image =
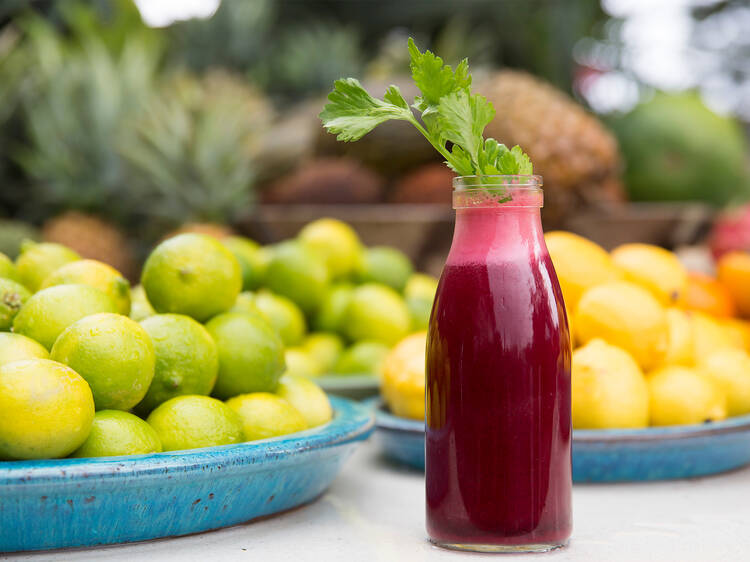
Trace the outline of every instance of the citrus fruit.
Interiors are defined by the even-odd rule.
[[[69,367],[47,359],[30,359],[0,365],[0,454],[0,458],[24,459],[58,458],[66,456],[79,447],[88,436],[94,416],[94,403],[91,391],[85,380]]]
[[[362,261],[362,246],[358,236],[352,227],[340,220],[329,218],[323,218],[314,221],[305,226],[300,232],[298,238],[304,247],[315,252],[322,257],[332,277],[337,278],[349,276],[360,268]]]
[[[597,285],[622,278],[622,272],[613,264],[610,256],[605,250],[595,243],[573,233],[562,231],[552,231],[545,234],[545,241],[561,286],[566,307],[569,312],[574,311],[579,299],[586,290]]]
[[[688,272],[688,283],[683,304],[686,309],[701,311],[716,317],[730,317],[734,316],[736,311],[733,299],[728,289],[716,279],[708,275],[696,272]]]
[[[682,365],[689,366],[694,363],[693,346],[693,331],[691,318],[689,314],[683,310],[675,307],[671,307],[666,310],[666,314],[668,327],[668,343],[666,355],[664,357],[663,364],[668,365]]]
[[[142,400],[154,378],[155,362],[154,347],[148,334],[139,324],[125,316],[109,313],[102,313],[88,316],[72,324],[60,334],[50,353],[51,359],[70,366],[86,380],[91,388],[97,410],[106,409],[128,410]]]
[[[215,383],[218,372],[218,351],[215,343],[205,327],[188,316],[173,314],[153,315],[139,323],[149,336],[154,347],[155,361],[154,377],[144,397],[136,407],[138,413],[147,413],[166,400],[179,395],[209,395]]]
[[[383,363],[390,350],[389,346],[377,341],[360,341],[345,350],[341,355],[334,368],[334,372],[340,374],[381,374]]]
[[[0,253],[0,278],[4,278],[13,280],[19,282],[21,282],[20,276],[16,267],[12,260],[8,256],[1,252]]]
[[[156,312],[148,301],[145,291],[140,283],[131,289],[131,303],[130,318],[138,322],[152,315],[156,314]]]
[[[145,454],[161,452],[162,446],[158,436],[153,428],[145,421],[130,413],[118,410],[100,410],[95,414],[91,430],[87,438],[81,446],[73,452],[72,457],[100,457]]]
[[[665,309],[650,292],[638,285],[625,281],[614,281],[595,286],[587,290],[579,300],[574,317],[577,341],[584,344],[596,338],[600,338],[629,352],[643,369],[649,369],[661,363],[668,349],[668,325]]]
[[[225,313],[215,317],[206,324],[206,328],[216,343],[219,360],[219,372],[213,391],[214,395],[223,399],[244,393],[275,390],[284,368],[283,343],[268,323],[261,318],[239,313]]]
[[[404,289],[404,296],[407,298],[423,298],[428,299],[431,303],[434,299],[438,285],[438,279],[430,275],[422,273],[414,273],[409,278]]]
[[[286,374],[280,380],[276,394],[291,404],[303,417],[308,427],[315,427],[329,422],[333,416],[333,411],[326,393],[314,382],[305,377]]]
[[[573,352],[571,382],[573,427],[577,429],[634,428],[647,427],[649,420],[649,397],[647,384],[643,372],[629,353],[600,339],[595,339]]]
[[[298,432],[309,428],[302,414],[287,401],[273,394],[265,392],[259,392],[248,394],[243,394],[230,399],[225,403],[239,415],[242,420],[242,424],[245,440],[252,441],[274,437]]]
[[[128,281],[114,268],[104,263],[95,260],[85,259],[68,263],[55,270],[45,278],[41,285],[40,289],[63,284],[82,284],[91,286],[100,290],[109,296],[117,307],[117,312],[124,315],[129,315],[131,305],[130,286]]]
[[[398,293],[389,287],[373,283],[369,283],[357,287],[352,294],[344,315],[344,330],[349,339],[354,341],[365,340],[374,340],[389,344],[393,344],[402,339],[410,331],[411,319],[407,305]]]
[[[694,369],[678,366],[667,366],[650,373],[647,378],[650,398],[650,423],[655,426],[697,424],[725,419],[727,415],[727,399],[721,388],[710,378]]]
[[[259,291],[254,300],[256,306],[281,338],[285,346],[294,346],[302,342],[306,331],[306,325],[305,318],[301,310],[288,298],[265,291]]]
[[[417,331],[426,330],[428,327],[432,309],[433,300],[422,297],[406,297],[405,301],[410,315],[410,331]]]
[[[183,450],[239,443],[244,441],[242,419],[234,410],[219,400],[206,396],[185,395],[173,398],[163,403],[150,413],[146,421],[154,429],[160,440],[164,451]]]
[[[304,341],[302,346],[319,364],[321,368],[321,372],[330,372],[336,363],[344,348],[344,344],[341,338],[335,334],[318,332],[310,334]]]
[[[739,349],[727,349],[714,351],[703,359],[700,364],[701,370],[722,388],[727,398],[727,411],[729,416],[735,416],[750,413],[750,357],[746,351]]]
[[[228,248],[234,255],[240,265],[242,278],[242,290],[247,291],[257,289],[263,281],[265,273],[266,266],[260,254],[260,246],[251,239],[239,236],[231,236],[221,239],[222,244]]]
[[[240,294],[229,312],[234,312],[252,315],[267,319],[255,303],[255,295],[248,291],[240,293]]]
[[[291,347],[284,350],[284,356],[286,368],[283,374],[287,374],[310,377],[320,375],[323,371],[322,365],[307,351],[301,348],[295,347]]]
[[[420,332],[409,336],[398,343],[386,356],[383,363],[382,371],[381,394],[393,415],[421,420],[425,418],[425,368],[426,332]]]
[[[736,347],[735,342],[728,333],[722,326],[717,319],[703,313],[694,311],[689,313],[692,331],[692,353],[694,362],[700,362],[701,360],[717,350]]]
[[[87,285],[72,284],[70,285],[59,285],[43,289],[31,296],[15,317],[13,325],[13,331],[25,335],[44,345],[47,349],[51,349],[57,338],[65,328],[77,321],[89,315],[106,312],[115,313],[117,309],[111,299],[103,292]]]
[[[725,333],[731,341],[734,347],[748,351],[750,351],[750,323],[744,320],[733,318],[728,318],[720,321]]]
[[[242,281],[240,266],[233,254],[215,238],[206,235],[186,233],[178,235],[159,244],[152,252],[147,259],[142,272],[141,281],[149,301],[156,311],[161,313],[170,312],[188,315],[201,322],[229,309],[234,303],[241,289]]]
[[[664,305],[676,304],[684,298],[688,281],[686,270],[675,254],[658,246],[632,243],[622,245],[614,249],[611,254],[614,264],[623,270],[626,279],[647,288]]]
[[[303,312],[310,315],[317,308],[327,288],[329,279],[329,273],[322,259],[314,252],[297,243],[285,243],[276,248],[268,266],[265,277],[265,285],[274,293],[287,297],[300,307]]]
[[[734,251],[725,254],[718,260],[717,267],[717,275],[720,282],[727,288],[733,299],[739,313],[743,316],[750,317],[750,284],[750,254],[744,252]]]
[[[322,299],[313,323],[317,330],[328,332],[342,333],[344,325],[344,316],[348,305],[354,290],[353,286],[349,284],[337,284],[330,287]]]
[[[36,292],[46,277],[55,270],[66,264],[80,259],[79,255],[72,250],[59,244],[51,243],[37,243],[26,240],[22,245],[20,254],[16,261],[16,266],[20,280],[31,292]]]
[[[358,274],[359,281],[363,283],[373,282],[389,286],[396,291],[402,292],[413,272],[413,266],[407,255],[395,248],[382,246],[367,248],[364,253],[362,267]]]
[[[46,348],[34,340],[20,334],[10,333],[0,333],[0,365],[16,361],[28,359],[49,359],[49,354]]]
[[[17,314],[23,305],[32,295],[25,286],[17,282],[7,278],[0,278],[0,331],[9,331]]]

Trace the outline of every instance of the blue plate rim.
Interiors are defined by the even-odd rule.
[[[380,380],[377,375],[367,374],[329,374],[331,373],[317,376],[312,379],[323,389],[338,390],[363,389],[371,389],[375,390],[380,388]]]

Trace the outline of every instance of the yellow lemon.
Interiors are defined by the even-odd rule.
[[[384,362],[381,389],[382,396],[393,414],[397,416],[423,420],[425,415],[425,368],[426,332],[421,332],[411,335],[399,342],[386,357]]]
[[[712,379],[695,369],[678,366],[667,366],[653,372],[647,377],[650,399],[650,423],[654,426],[697,424],[725,419],[727,415],[727,398],[724,392]]]
[[[688,313],[691,319],[692,335],[692,347],[693,359],[695,363],[699,363],[711,354],[720,349],[733,348],[737,347],[735,342],[721,325],[718,320],[704,313],[692,311]]]
[[[665,365],[682,365],[689,366],[694,363],[693,350],[693,335],[690,315],[682,309],[674,307],[669,307],[666,312],[668,327],[668,346],[666,355],[663,361]]]
[[[623,244],[611,252],[612,260],[624,273],[627,280],[632,281],[647,288],[662,304],[667,305],[675,304],[681,301],[684,296],[688,283],[687,270],[673,253],[657,246],[646,244],[633,244]]]
[[[728,318],[720,320],[720,323],[723,328],[725,333],[732,342],[735,347],[749,351],[750,351],[750,322],[734,318]]]
[[[750,354],[740,349],[724,349],[713,352],[701,362],[701,370],[723,389],[727,397],[728,415],[735,416],[750,413]]]

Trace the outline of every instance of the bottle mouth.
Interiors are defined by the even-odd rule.
[[[469,176],[458,176],[453,179],[453,187],[455,191],[461,191],[475,189],[507,187],[535,189],[533,188],[540,188],[543,184],[543,178],[539,175],[473,175]]]
[[[480,208],[541,208],[543,204],[542,177],[538,175],[485,175],[481,176],[461,176],[453,179],[453,209]]]

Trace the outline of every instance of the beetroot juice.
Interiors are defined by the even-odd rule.
[[[571,534],[571,451],[570,350],[569,333],[560,289],[543,237],[540,218],[542,198],[539,176],[486,176],[482,178],[457,178],[454,201],[457,212],[453,244],[440,282],[430,322],[427,355],[426,418],[426,471],[427,529],[432,541],[444,547],[484,551],[541,551],[564,545]]]

